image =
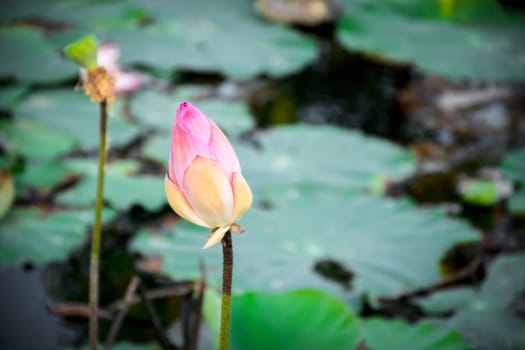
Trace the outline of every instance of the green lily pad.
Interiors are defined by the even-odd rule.
[[[361,330],[365,342],[368,348],[376,350],[403,350],[407,349],[430,350],[469,350],[471,348],[461,337],[457,332],[453,331],[445,332],[440,330],[428,323],[419,323],[414,325],[410,325],[402,321],[391,321],[379,319],[370,319],[362,321]]]
[[[21,98],[29,91],[29,87],[26,85],[22,85],[21,84],[17,85],[8,87],[0,88],[0,109],[8,110],[14,107]]]
[[[26,164],[22,173],[16,174],[16,187],[22,192],[28,189],[35,189],[41,192],[48,192],[56,186],[63,182],[67,176],[73,174],[73,170],[63,162],[53,160],[37,163],[30,163]]]
[[[407,201],[395,201],[373,196],[351,195],[345,193],[314,188],[296,188],[289,187],[273,190],[264,197],[255,198],[254,206],[239,223],[248,231],[239,237],[234,237],[235,264],[234,269],[234,289],[244,291],[284,291],[302,288],[316,288],[343,294],[343,289],[330,280],[313,272],[315,263],[327,259],[338,262],[354,276],[350,283],[356,296],[366,292],[371,296],[394,296],[407,291],[440,281],[439,261],[450,247],[456,243],[479,240],[479,235],[472,227],[461,221],[448,218],[441,212],[434,210],[419,210]],[[163,255],[163,272],[179,279],[195,279],[199,277],[198,260],[204,259],[211,284],[219,285],[221,272],[221,257],[220,246],[201,251],[207,236],[207,230],[185,222],[175,226],[173,234],[158,234],[142,231],[132,243],[132,248],[145,254]],[[406,254],[412,251],[418,254]]]
[[[353,2],[348,1],[344,17],[338,24],[337,37],[340,43],[349,49],[383,57],[397,62],[414,64],[418,68],[428,73],[440,75],[455,80],[466,78],[477,81],[525,81],[525,41],[525,22],[516,14],[505,10],[494,0],[480,2],[458,1],[448,2],[454,4],[451,11],[437,5],[447,1],[405,0],[385,1],[373,0]]]
[[[159,1],[154,3],[139,1],[135,3],[155,18],[155,22],[151,25],[105,31],[97,34],[104,40],[117,42],[123,49],[122,63],[134,63],[145,64],[166,71],[174,69],[182,69],[203,72],[218,72],[232,78],[247,79],[263,73],[277,78],[297,71],[315,59],[317,55],[317,47],[314,39],[282,25],[263,21],[254,13],[251,3],[241,0],[218,0],[211,2],[203,0],[181,2]]]
[[[254,349],[310,349],[316,343],[315,349],[354,349],[359,341],[359,321],[345,304],[328,294],[319,291],[309,290],[301,290],[293,292],[272,295],[268,294],[254,293],[232,296],[231,342],[231,350]],[[204,313],[207,321],[211,328],[214,341],[218,339],[219,332],[220,302],[219,297],[208,291],[205,298]]]
[[[57,13],[45,18],[59,18],[63,21],[74,25],[72,30],[62,32],[54,35],[57,45],[63,45],[84,32],[95,32],[101,40],[116,42],[123,49],[122,63],[146,65],[156,71],[168,72],[174,69],[183,69],[204,72],[218,72],[233,78],[247,79],[262,74],[281,76],[295,72],[314,60],[317,55],[317,46],[314,39],[282,25],[261,21],[253,11],[251,4],[243,1],[216,1],[212,3],[202,0],[181,2],[161,1],[134,1],[130,8],[129,2],[92,4],[80,0],[80,5],[56,4],[52,1],[47,13],[57,8]],[[28,11],[23,8],[17,16],[27,17]],[[153,19],[147,26],[142,22],[143,18]],[[108,18],[111,12],[113,18]]]
[[[509,208],[511,212],[515,213],[524,214],[525,212],[525,189],[523,188],[519,190],[512,195],[509,199]]]
[[[15,79],[20,81],[24,81],[38,83],[63,81],[63,80],[74,77],[78,71],[74,64],[62,58],[59,52],[54,49],[52,45],[48,43],[43,35],[40,31],[27,27],[15,26],[13,27],[4,27],[0,28],[0,47],[2,51],[0,58],[0,77],[4,79]]]
[[[429,296],[416,301],[416,303],[422,307],[426,312],[435,313],[441,313],[454,311],[462,307],[469,305],[476,295],[475,291],[471,288],[463,287],[457,287],[433,293]]]
[[[525,348],[525,323],[521,320],[506,311],[500,310],[480,311],[472,310],[468,311],[460,312],[447,323],[448,328],[458,330],[472,346],[475,350],[512,349],[521,349]]]
[[[525,290],[525,254],[513,254],[501,256],[495,260],[489,268],[488,275],[479,292],[474,294],[466,305],[458,309],[454,315],[448,320],[436,320],[435,323],[445,328],[458,330],[473,347],[480,350],[499,349],[520,349],[525,348],[525,322],[516,316],[513,311],[524,307],[525,301],[523,297]],[[432,295],[434,299],[444,292],[439,292]]]
[[[416,169],[416,161],[410,153],[397,145],[353,131],[343,130],[335,127],[302,125],[276,127],[258,135],[256,141],[260,149],[233,141],[234,148],[240,160],[244,175],[256,195],[269,189],[285,185],[310,183],[338,189],[373,190],[377,179],[387,180],[399,180],[411,174]],[[170,140],[169,136],[158,135],[148,141],[143,149],[145,156],[163,163],[167,166]]]
[[[99,106],[91,101],[84,93],[71,90],[61,89],[32,94],[15,107],[16,115],[24,116],[59,131],[69,133],[83,149],[97,149],[99,140]],[[117,147],[125,145],[138,136],[139,130],[134,126],[126,122],[121,112],[121,107],[118,101],[109,108],[108,129],[108,139],[109,147]]]
[[[54,0],[24,0],[23,2],[14,0],[5,0],[0,3],[0,19],[7,21],[14,21],[29,20],[37,18],[43,22],[65,25],[83,30],[83,35],[90,32],[88,27],[106,27],[116,23],[121,24],[124,19],[129,18],[131,12],[137,11],[137,7],[129,5],[129,1],[103,1],[81,0],[72,1]]]
[[[348,131],[339,128],[307,125],[295,125],[275,128],[261,134],[257,141],[260,146],[261,152],[253,148],[243,147],[238,149],[244,175],[249,183],[256,188],[266,189],[279,185],[313,183],[336,188],[370,189],[375,180],[378,176],[392,180],[399,180],[413,173],[416,167],[416,161],[410,153],[402,148],[389,142],[366,136],[356,131]]]
[[[509,199],[509,209],[514,213],[518,213],[522,214],[525,213],[525,147],[520,149],[517,149],[510,152],[506,155],[502,163],[501,168],[505,176],[517,183],[518,188]]]
[[[139,204],[149,210],[159,210],[166,202],[164,187],[163,178],[159,176],[141,175],[136,174],[140,166],[138,162],[130,160],[128,161],[116,161],[106,165],[104,192],[104,199],[108,201],[113,208],[120,210],[124,210],[128,209],[135,204]],[[73,187],[59,194],[56,198],[56,202],[62,204],[72,206],[82,206],[84,207],[93,205],[95,201],[95,191],[97,184],[97,179],[98,169],[96,160],[71,160],[66,163],[72,170],[83,176],[79,183]]]
[[[245,103],[238,101],[230,101],[213,98],[200,99],[199,95],[203,93],[205,89],[194,86],[185,86],[177,88],[175,94],[170,95],[161,93],[151,90],[144,91],[134,96],[130,106],[130,113],[142,123],[146,125],[151,126],[170,135],[171,129],[174,122],[177,109],[180,103],[187,100],[195,104],[202,112],[215,121],[228,136],[237,136],[246,131],[254,128],[255,124],[254,120],[249,111],[248,107]]]
[[[94,220],[94,215],[91,210],[59,211],[52,212],[47,214],[37,209],[29,208],[24,209],[15,208],[0,222],[0,265],[17,265],[29,261],[40,265],[50,261],[64,258],[87,237],[87,230]],[[103,221],[111,219],[115,213],[109,210],[103,210]]]
[[[506,155],[502,163],[502,170],[505,175],[512,180],[520,183],[525,184],[525,148],[520,148],[522,149],[517,149],[510,152]]]
[[[494,307],[504,308],[509,307],[522,292],[525,292],[525,269],[522,268],[525,266],[525,254],[510,254],[501,256],[495,260],[489,268],[488,275],[480,290],[480,298]]]
[[[4,135],[8,149],[12,153],[17,153],[27,158],[34,159],[50,159],[69,152],[74,148],[75,139],[66,132],[58,130],[41,122],[26,118],[19,117],[10,121],[4,120],[0,120],[0,135]]]
[[[170,142],[171,135],[167,134],[158,134],[151,137],[144,143],[142,148],[144,156],[149,159],[154,160],[162,164],[164,163],[166,170],[168,166],[170,145],[171,141]]]

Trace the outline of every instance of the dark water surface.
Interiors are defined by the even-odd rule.
[[[32,350],[55,349],[62,346],[75,344],[80,340],[81,336],[75,327],[67,323],[60,317],[51,313],[47,307],[47,297],[42,284],[42,274],[40,269],[6,268],[0,268],[0,279],[2,283],[0,290],[0,348],[7,350]]]

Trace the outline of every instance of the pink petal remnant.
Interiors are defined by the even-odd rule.
[[[174,125],[172,131],[168,174],[165,180],[165,188],[168,201],[173,210],[181,217],[197,225],[214,229],[204,248],[210,247],[220,241],[224,235],[234,223],[250,208],[252,201],[252,196],[250,188],[241,173],[241,168],[236,154],[227,138],[217,125],[196,107],[188,102],[182,102],[178,108]]]
[[[103,67],[112,75],[116,78],[115,95],[122,95],[138,90],[149,81],[148,77],[140,73],[132,71],[121,70],[118,65],[118,61],[120,57],[120,50],[117,44],[110,43],[104,43],[99,45],[97,53],[97,62],[99,66]],[[87,75],[86,69],[81,69],[81,77],[84,83]]]
[[[143,74],[131,71],[119,71],[117,78],[115,92],[118,95],[127,94],[135,91],[139,89],[147,83],[148,83],[149,79]]]
[[[97,57],[97,64],[104,67],[109,72],[114,75],[118,75],[119,71],[118,61],[120,58],[120,50],[116,44],[110,43],[103,43],[98,46]]]

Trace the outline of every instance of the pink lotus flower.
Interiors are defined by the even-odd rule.
[[[104,43],[99,45],[97,52],[97,64],[103,67],[112,75],[116,78],[115,94],[120,95],[136,91],[148,82],[148,78],[144,75],[138,72],[121,70],[118,65],[118,61],[120,57],[120,49],[116,44],[108,43]],[[84,69],[81,70],[81,77],[84,82],[87,76],[87,71]]]
[[[173,210],[181,217],[197,225],[214,229],[203,248],[207,248],[221,241],[225,233],[229,230],[239,233],[242,229],[234,223],[250,208],[252,201],[251,190],[242,175],[240,165],[234,150],[226,137],[216,124],[189,102],[182,102],[178,108],[175,122],[173,127],[169,163],[169,172],[165,179],[165,189],[168,201]]]

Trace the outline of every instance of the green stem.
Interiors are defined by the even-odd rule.
[[[95,213],[95,220],[92,237],[90,264],[89,297],[90,314],[89,321],[90,350],[96,350],[98,346],[98,299],[99,269],[99,262],[101,238],[101,215],[103,200],[104,176],[106,157],[106,138],[107,116],[107,104],[105,100],[100,103],[100,131],[97,187]]]
[[[221,241],[223,249],[223,278],[222,291],[221,314],[220,341],[219,350],[228,350],[229,346],[231,315],[231,291],[232,281],[233,259],[233,250],[232,246],[231,233],[228,231]]]

